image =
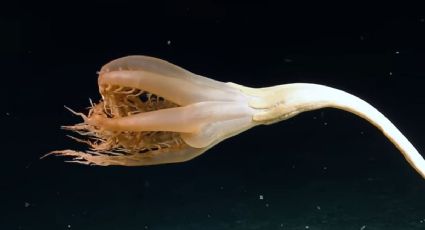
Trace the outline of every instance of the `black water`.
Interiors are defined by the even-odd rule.
[[[100,1],[96,3],[20,3],[5,6],[1,15],[2,34],[0,40],[2,71],[0,118],[2,130],[1,138],[0,229],[117,229],[121,230],[144,229],[368,229],[425,229],[425,181],[411,169],[391,143],[376,129],[361,119],[341,111],[328,109],[306,113],[284,122],[270,126],[258,127],[225,141],[201,156],[187,163],[146,167],[93,167],[64,163],[62,158],[51,157],[39,161],[40,156],[52,150],[68,148],[79,149],[84,147],[68,139],[65,132],[59,129],[60,125],[80,122],[77,118],[64,109],[63,104],[80,111],[89,105],[89,99],[98,100],[96,73],[105,62],[130,54],[143,54],[166,59],[191,71],[221,81],[231,81],[254,87],[296,82],[309,82],[323,84],[342,89],[359,96],[374,105],[391,119],[421,152],[425,152],[423,115],[425,104],[423,92],[425,69],[425,14],[394,8],[390,10],[369,6],[340,6],[251,3],[240,4],[211,1],[185,1],[177,3],[161,2]]]

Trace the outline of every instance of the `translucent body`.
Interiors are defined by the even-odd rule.
[[[224,83],[197,75],[165,61],[147,56],[130,56],[115,60],[102,67],[98,81],[102,100],[97,104],[93,104],[88,114],[75,113],[83,117],[84,122],[76,125],[64,127],[89,138],[88,140],[76,139],[89,145],[90,151],[82,152],[70,150],[54,151],[53,154],[71,156],[74,162],[101,165],[119,165],[134,166],[180,162],[192,159],[221,141],[260,124],[270,124],[290,118],[302,112],[328,107],[338,108],[355,114],[365,119],[380,129],[397,147],[416,171],[425,177],[425,160],[401,132],[381,113],[368,103],[346,92],[321,85],[301,83],[289,84],[257,89],[231,83]]]

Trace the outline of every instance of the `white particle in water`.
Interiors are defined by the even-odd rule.
[[[264,199],[263,195],[259,195],[259,199],[262,200]]]
[[[399,51],[395,51],[395,54],[399,54],[400,52]]]
[[[167,45],[171,45],[171,40],[168,40],[167,43]]]
[[[359,229],[361,230],[365,230],[366,229],[366,225],[364,225]]]
[[[394,74],[391,72],[389,72],[389,75],[392,76]]]
[[[318,210],[321,210],[321,207],[320,206],[316,206],[317,211]]]
[[[24,204],[25,209],[26,207],[27,209],[30,205],[30,203],[26,202]]]
[[[69,228],[70,230],[71,226],[70,223],[69,225],[68,223],[67,228]]]
[[[305,229],[309,229],[310,228],[307,224],[307,226],[305,226]]]

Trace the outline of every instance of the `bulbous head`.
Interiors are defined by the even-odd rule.
[[[120,165],[135,166],[179,162],[189,160],[197,156],[221,141],[252,127],[256,124],[252,119],[254,111],[248,104],[249,98],[238,89],[228,84],[197,75],[163,60],[145,56],[127,56],[113,61],[103,66],[99,73],[98,84],[102,99],[97,103],[93,103],[87,115],[76,113],[84,118],[82,123],[63,128],[74,131],[86,137],[86,140],[74,138],[89,145],[90,150],[85,152],[66,150],[51,152],[54,154],[74,157],[73,162],[101,165]]]

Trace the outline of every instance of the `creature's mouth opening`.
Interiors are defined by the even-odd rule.
[[[64,129],[73,131],[85,137],[84,139],[80,138],[72,137],[71,138],[88,145],[90,149],[87,153],[94,155],[110,155],[114,156],[125,155],[148,155],[148,153],[154,153],[160,150],[177,150],[187,145],[182,140],[179,132],[159,131],[123,131],[111,130],[101,125],[94,124],[90,121],[97,118],[107,119],[113,122],[116,119],[135,115],[141,113],[176,107],[180,106],[172,102],[150,92],[134,88],[115,85],[100,85],[99,89],[103,99],[96,103],[92,103],[87,116],[81,113],[74,113],[84,117],[84,122],[79,124],[63,127]]]
[[[123,117],[132,115],[140,113],[164,109],[169,108],[178,107],[178,105],[174,103],[159,96],[144,90],[116,85],[101,85],[100,90],[103,100],[103,112],[110,118]]]

